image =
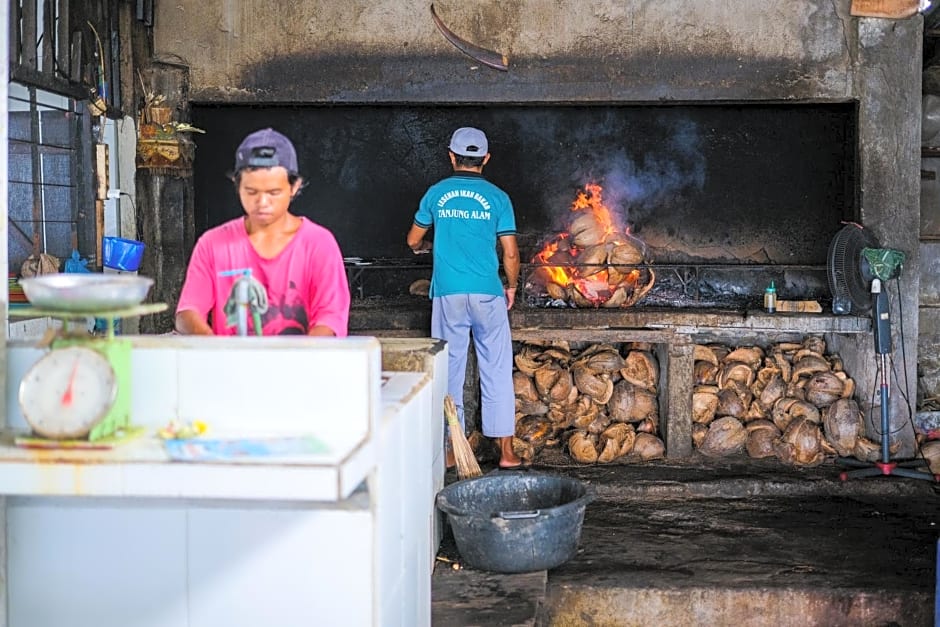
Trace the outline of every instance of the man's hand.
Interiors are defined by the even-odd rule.
[[[416,255],[421,254],[425,254],[430,253],[432,248],[432,244],[430,241],[422,239],[415,248],[412,248],[413,253]]]
[[[504,291],[505,292],[505,296],[507,303],[507,309],[512,309],[515,299],[516,291],[516,287],[506,287]]]

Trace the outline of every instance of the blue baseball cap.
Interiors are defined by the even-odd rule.
[[[298,168],[296,152],[292,143],[287,137],[271,128],[267,128],[250,133],[241,143],[236,152],[235,166],[234,171],[238,172],[243,169],[251,167],[284,167],[291,174],[298,175]]]

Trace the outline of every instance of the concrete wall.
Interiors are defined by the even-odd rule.
[[[182,61],[192,68],[191,98],[195,101],[255,102],[470,101],[506,100],[654,100],[853,98],[860,21],[848,15],[849,0],[790,2],[689,0],[664,3],[646,0],[521,0],[514,2],[437,2],[436,9],[443,22],[464,39],[508,55],[510,70],[505,74],[473,62],[446,42],[432,21],[428,2],[412,0],[321,0],[274,3],[251,0],[181,0],[156,6],[155,56]],[[881,45],[893,46],[898,36],[885,22],[886,33]]]
[[[185,64],[191,71],[190,99],[206,103],[543,102],[628,102],[656,104],[673,101],[856,101],[859,108],[859,135],[861,218],[885,246],[908,252],[905,288],[894,308],[903,305],[910,399],[914,397],[918,327],[920,76],[923,19],[919,15],[904,21],[853,18],[849,13],[850,0],[809,0],[798,2],[699,0],[660,2],[648,0],[545,0],[440,2],[435,6],[443,22],[467,41],[508,55],[509,71],[496,71],[468,58],[448,43],[432,22],[428,3],[409,0],[320,0],[274,3],[255,0],[181,0],[156,4],[155,58]],[[872,346],[849,346],[860,389],[870,389],[877,376]]]

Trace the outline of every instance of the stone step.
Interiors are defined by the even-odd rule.
[[[743,470],[733,465],[701,466],[662,463],[657,469],[617,467],[545,468],[538,470],[573,475],[592,485],[598,496],[587,508],[577,556],[545,574],[543,590],[524,575],[484,573],[467,568],[447,571],[448,584],[461,590],[465,610],[439,623],[440,610],[450,606],[438,569],[434,579],[435,625],[702,625],[845,626],[872,625],[926,626],[933,625],[938,533],[940,529],[940,500],[934,483],[889,477],[840,482],[836,468],[788,469],[750,465]],[[441,549],[456,561],[460,559],[451,537]]]

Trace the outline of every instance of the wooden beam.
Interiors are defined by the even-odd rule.
[[[56,75],[61,78],[71,78],[71,45],[69,29],[70,24],[69,21],[68,0],[57,0],[55,9],[56,25],[55,56],[57,64],[56,71]]]
[[[56,36],[54,0],[41,0],[43,3],[43,17],[41,47],[41,59],[40,66],[43,73],[56,77],[55,40]]]
[[[37,0],[24,0],[22,7],[21,20],[21,37],[19,55],[20,65],[34,71],[38,71],[36,51],[37,33]]]

